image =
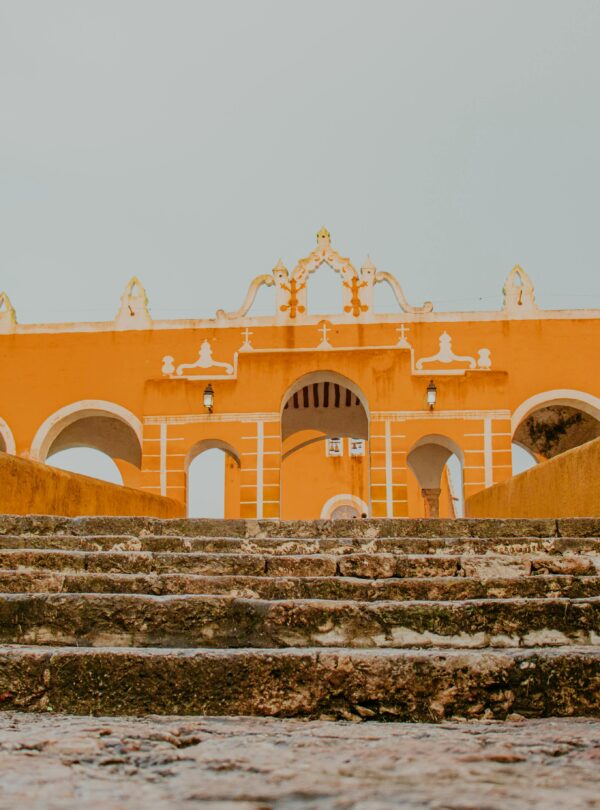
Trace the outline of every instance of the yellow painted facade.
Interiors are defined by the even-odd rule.
[[[333,249],[328,231],[319,231],[316,248],[290,272],[281,264],[253,281],[239,311],[219,311],[213,320],[153,321],[142,282],[134,278],[126,288],[115,321],[99,323],[19,325],[7,295],[0,311],[0,366],[4,383],[0,395],[0,450],[43,462],[62,448],[94,446],[115,458],[126,485],[186,503],[188,465],[200,453],[215,446],[226,451],[225,517],[319,518],[350,514],[389,517],[454,514],[446,461],[454,452],[462,463],[463,481],[451,481],[452,490],[464,489],[465,498],[511,476],[513,439],[539,457],[550,456],[575,431],[578,443],[593,437],[600,420],[600,381],[593,373],[600,348],[600,310],[544,311],[536,306],[532,281],[516,266],[505,282],[503,308],[492,312],[435,313],[430,303],[411,307],[395,277],[366,260],[360,270]],[[325,264],[340,278],[340,312],[323,316],[310,297],[311,274]],[[252,317],[249,310],[260,286],[274,288],[274,316]],[[390,286],[398,305],[395,313],[375,314],[372,294],[379,284]],[[434,407],[427,405],[427,389],[432,380],[437,392]],[[204,406],[207,385],[215,392],[212,410]]]

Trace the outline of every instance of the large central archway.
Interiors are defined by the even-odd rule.
[[[281,514],[284,519],[296,519],[303,516],[331,518],[339,516],[360,517],[369,513],[369,469],[368,454],[369,424],[368,405],[364,394],[354,382],[334,371],[319,371],[302,376],[286,392],[282,400],[281,415],[282,447],[281,491]]]

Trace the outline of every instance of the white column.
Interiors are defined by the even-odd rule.
[[[257,424],[256,466],[256,511],[257,519],[263,518],[264,486],[264,423],[260,420]]]
[[[166,421],[160,422],[160,441],[159,445],[160,449],[160,492],[162,496],[167,496],[167,425]]]
[[[386,478],[386,509],[387,517],[394,517],[393,496],[393,469],[392,448],[391,425],[390,420],[385,420],[385,456]]]
[[[493,466],[492,443],[492,419],[487,416],[484,420],[484,478],[485,486],[489,487],[493,485]]]

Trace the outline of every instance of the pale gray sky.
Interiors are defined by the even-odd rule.
[[[9,292],[21,322],[107,319],[114,316],[126,280],[137,273],[147,287],[154,317],[211,316],[217,308],[237,308],[252,276],[269,271],[280,256],[289,267],[313,247],[315,230],[326,223],[335,246],[359,264],[368,252],[380,269],[396,273],[412,302],[433,298],[437,309],[498,308],[503,280],[516,261],[534,278],[539,302],[546,307],[600,306],[598,200],[600,185],[600,3],[595,0],[214,0],[0,0],[0,288]]]

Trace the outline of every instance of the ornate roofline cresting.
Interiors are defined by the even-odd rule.
[[[433,311],[432,302],[425,302],[422,307],[414,307],[409,304],[397,279],[391,273],[379,272],[368,256],[359,273],[348,258],[344,257],[331,247],[331,235],[324,226],[317,234],[317,247],[307,256],[299,260],[291,274],[280,259],[273,269],[272,275],[258,275],[251,283],[243,303],[239,309],[231,312],[217,311],[217,320],[236,320],[247,315],[261,286],[276,286],[276,319],[280,322],[302,322],[308,314],[308,291],[310,276],[325,263],[341,276],[342,311],[349,321],[370,319],[373,314],[373,289],[376,284],[385,282],[390,286],[402,311],[411,314],[424,314]]]
[[[315,249],[297,262],[291,274],[280,258],[270,273],[261,274],[252,279],[240,308],[231,311],[217,310],[215,318],[152,319],[145,287],[136,275],[131,278],[124,289],[116,316],[113,320],[58,323],[19,324],[17,314],[6,292],[0,292],[0,334],[87,332],[177,329],[240,326],[318,325],[324,317],[336,324],[435,321],[442,323],[532,319],[548,320],[565,319],[600,319],[600,308],[542,310],[536,302],[533,281],[518,263],[509,273],[504,283],[502,308],[496,310],[454,311],[433,311],[432,301],[425,301],[422,306],[414,306],[409,303],[399,281],[392,273],[378,270],[368,255],[358,271],[351,261],[332,248],[330,232],[323,226],[316,235],[317,244]],[[325,263],[340,277],[340,307],[336,313],[319,311],[318,306],[310,306],[310,285],[313,274]],[[384,283],[391,288],[399,310],[386,313],[375,312],[373,304],[375,286]],[[261,287],[276,288],[273,315],[253,315],[251,311]]]

